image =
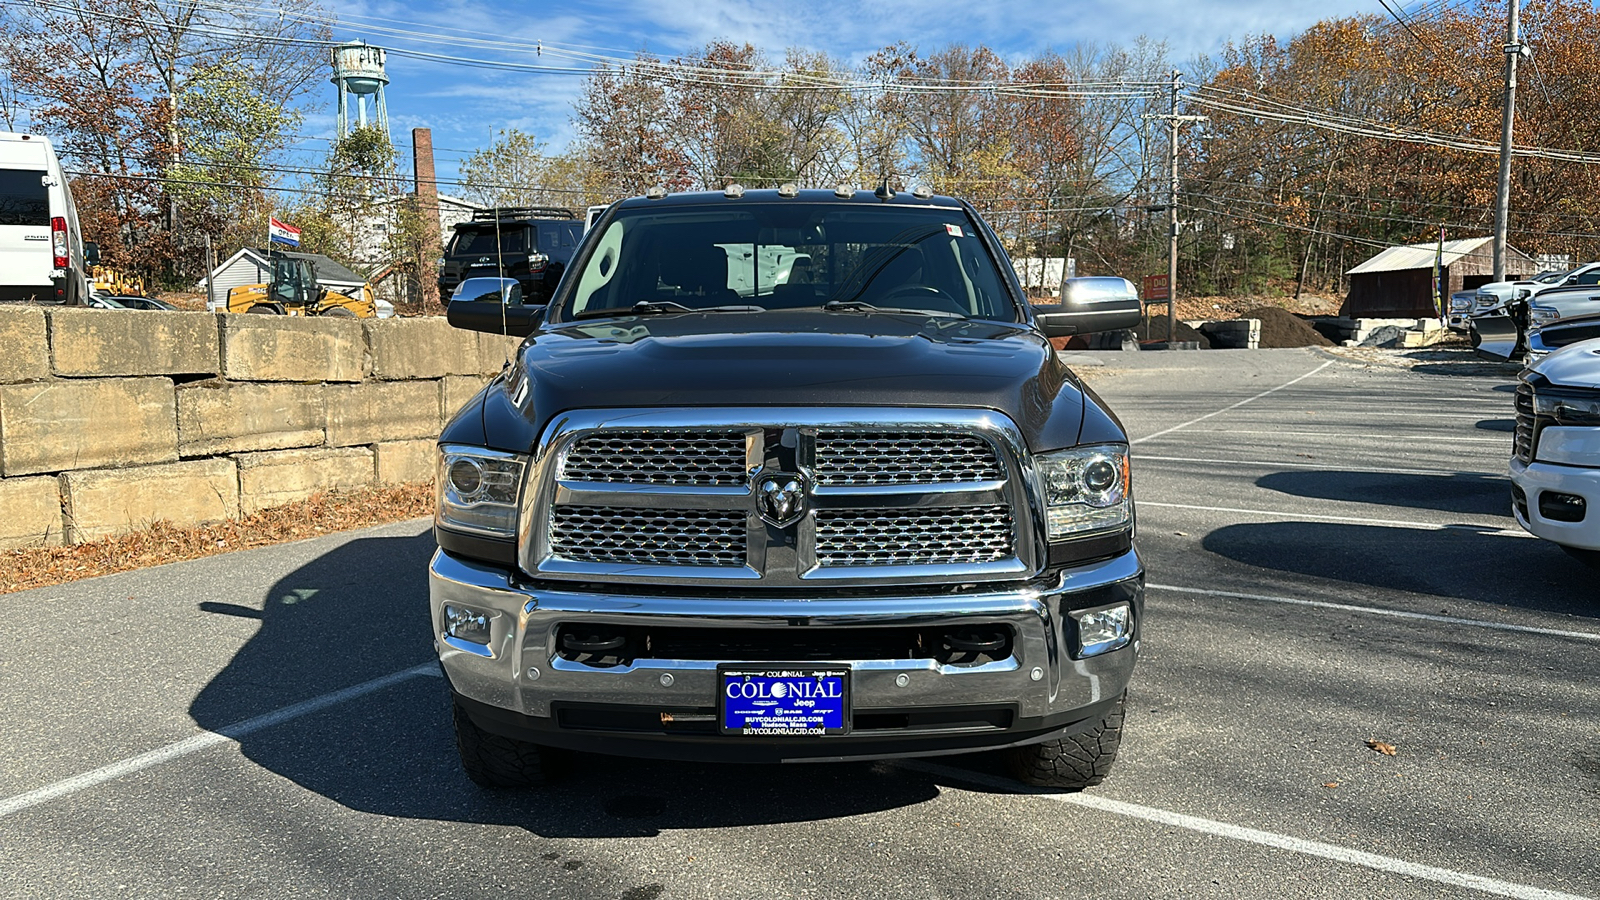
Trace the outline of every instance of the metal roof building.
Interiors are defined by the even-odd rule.
[[[1492,237],[1478,237],[1443,242],[1442,255],[1438,242],[1391,247],[1349,270],[1350,287],[1340,314],[1351,317],[1390,318],[1430,317],[1436,315],[1433,303],[1433,268],[1437,254],[1442,256],[1444,302],[1452,292],[1474,289],[1493,280]],[[1538,267],[1532,257],[1508,246],[1506,262],[1507,278],[1526,277],[1535,273]]]

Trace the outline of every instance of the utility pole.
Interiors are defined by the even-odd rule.
[[[1505,269],[1511,177],[1512,152],[1518,60],[1528,54],[1528,49],[1519,40],[1519,0],[1508,0],[1507,42],[1504,47],[1505,58],[1505,85],[1499,174],[1493,240],[1493,276],[1495,281],[1504,281],[1506,277]]]
[[[1175,68],[1172,72],[1169,113],[1169,160],[1170,164],[1168,200],[1169,237],[1167,349],[1176,349],[1176,313],[1180,219],[1177,198],[1179,183],[1178,159],[1179,143],[1178,99],[1181,87],[1181,72]]]
[[[1176,304],[1177,296],[1179,239],[1181,226],[1178,200],[1179,178],[1179,130],[1183,122],[1205,122],[1208,117],[1191,115],[1180,116],[1177,111],[1182,82],[1180,70],[1172,70],[1168,115],[1152,117],[1166,120],[1169,125],[1169,179],[1167,199],[1169,234],[1167,344],[1168,349],[1175,349]]]

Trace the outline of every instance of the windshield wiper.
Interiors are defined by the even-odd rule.
[[[821,309],[828,311],[852,311],[918,315],[940,318],[966,318],[960,314],[948,311],[916,308],[882,307],[860,300],[832,299],[822,304]]]
[[[691,307],[674,301],[654,300],[641,300],[630,306],[585,310],[574,315],[574,319],[629,315],[639,315],[676,313],[766,312],[765,308],[757,305],[726,305],[706,307]]]

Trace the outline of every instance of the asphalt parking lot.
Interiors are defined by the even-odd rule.
[[[559,785],[534,793],[482,794],[460,774],[426,624],[425,564],[433,545],[425,522],[410,522],[0,597],[0,759],[0,895],[11,897],[943,897],[1562,897],[1600,894],[1600,594],[1594,573],[1520,531],[1508,514],[1511,377],[1443,362],[1406,369],[1343,361],[1312,350],[1102,354],[1084,371],[1133,436],[1141,550],[1149,570],[1148,622],[1119,765],[1104,785],[1079,796],[1023,792],[984,757],[853,765],[729,767],[578,757]]]

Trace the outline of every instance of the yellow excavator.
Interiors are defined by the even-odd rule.
[[[318,284],[311,263],[303,259],[280,257],[272,260],[271,278],[268,283],[237,286],[228,290],[227,312],[305,316],[354,317],[370,318],[376,316],[376,301],[370,285],[362,284],[359,296],[354,297],[323,288]]]

